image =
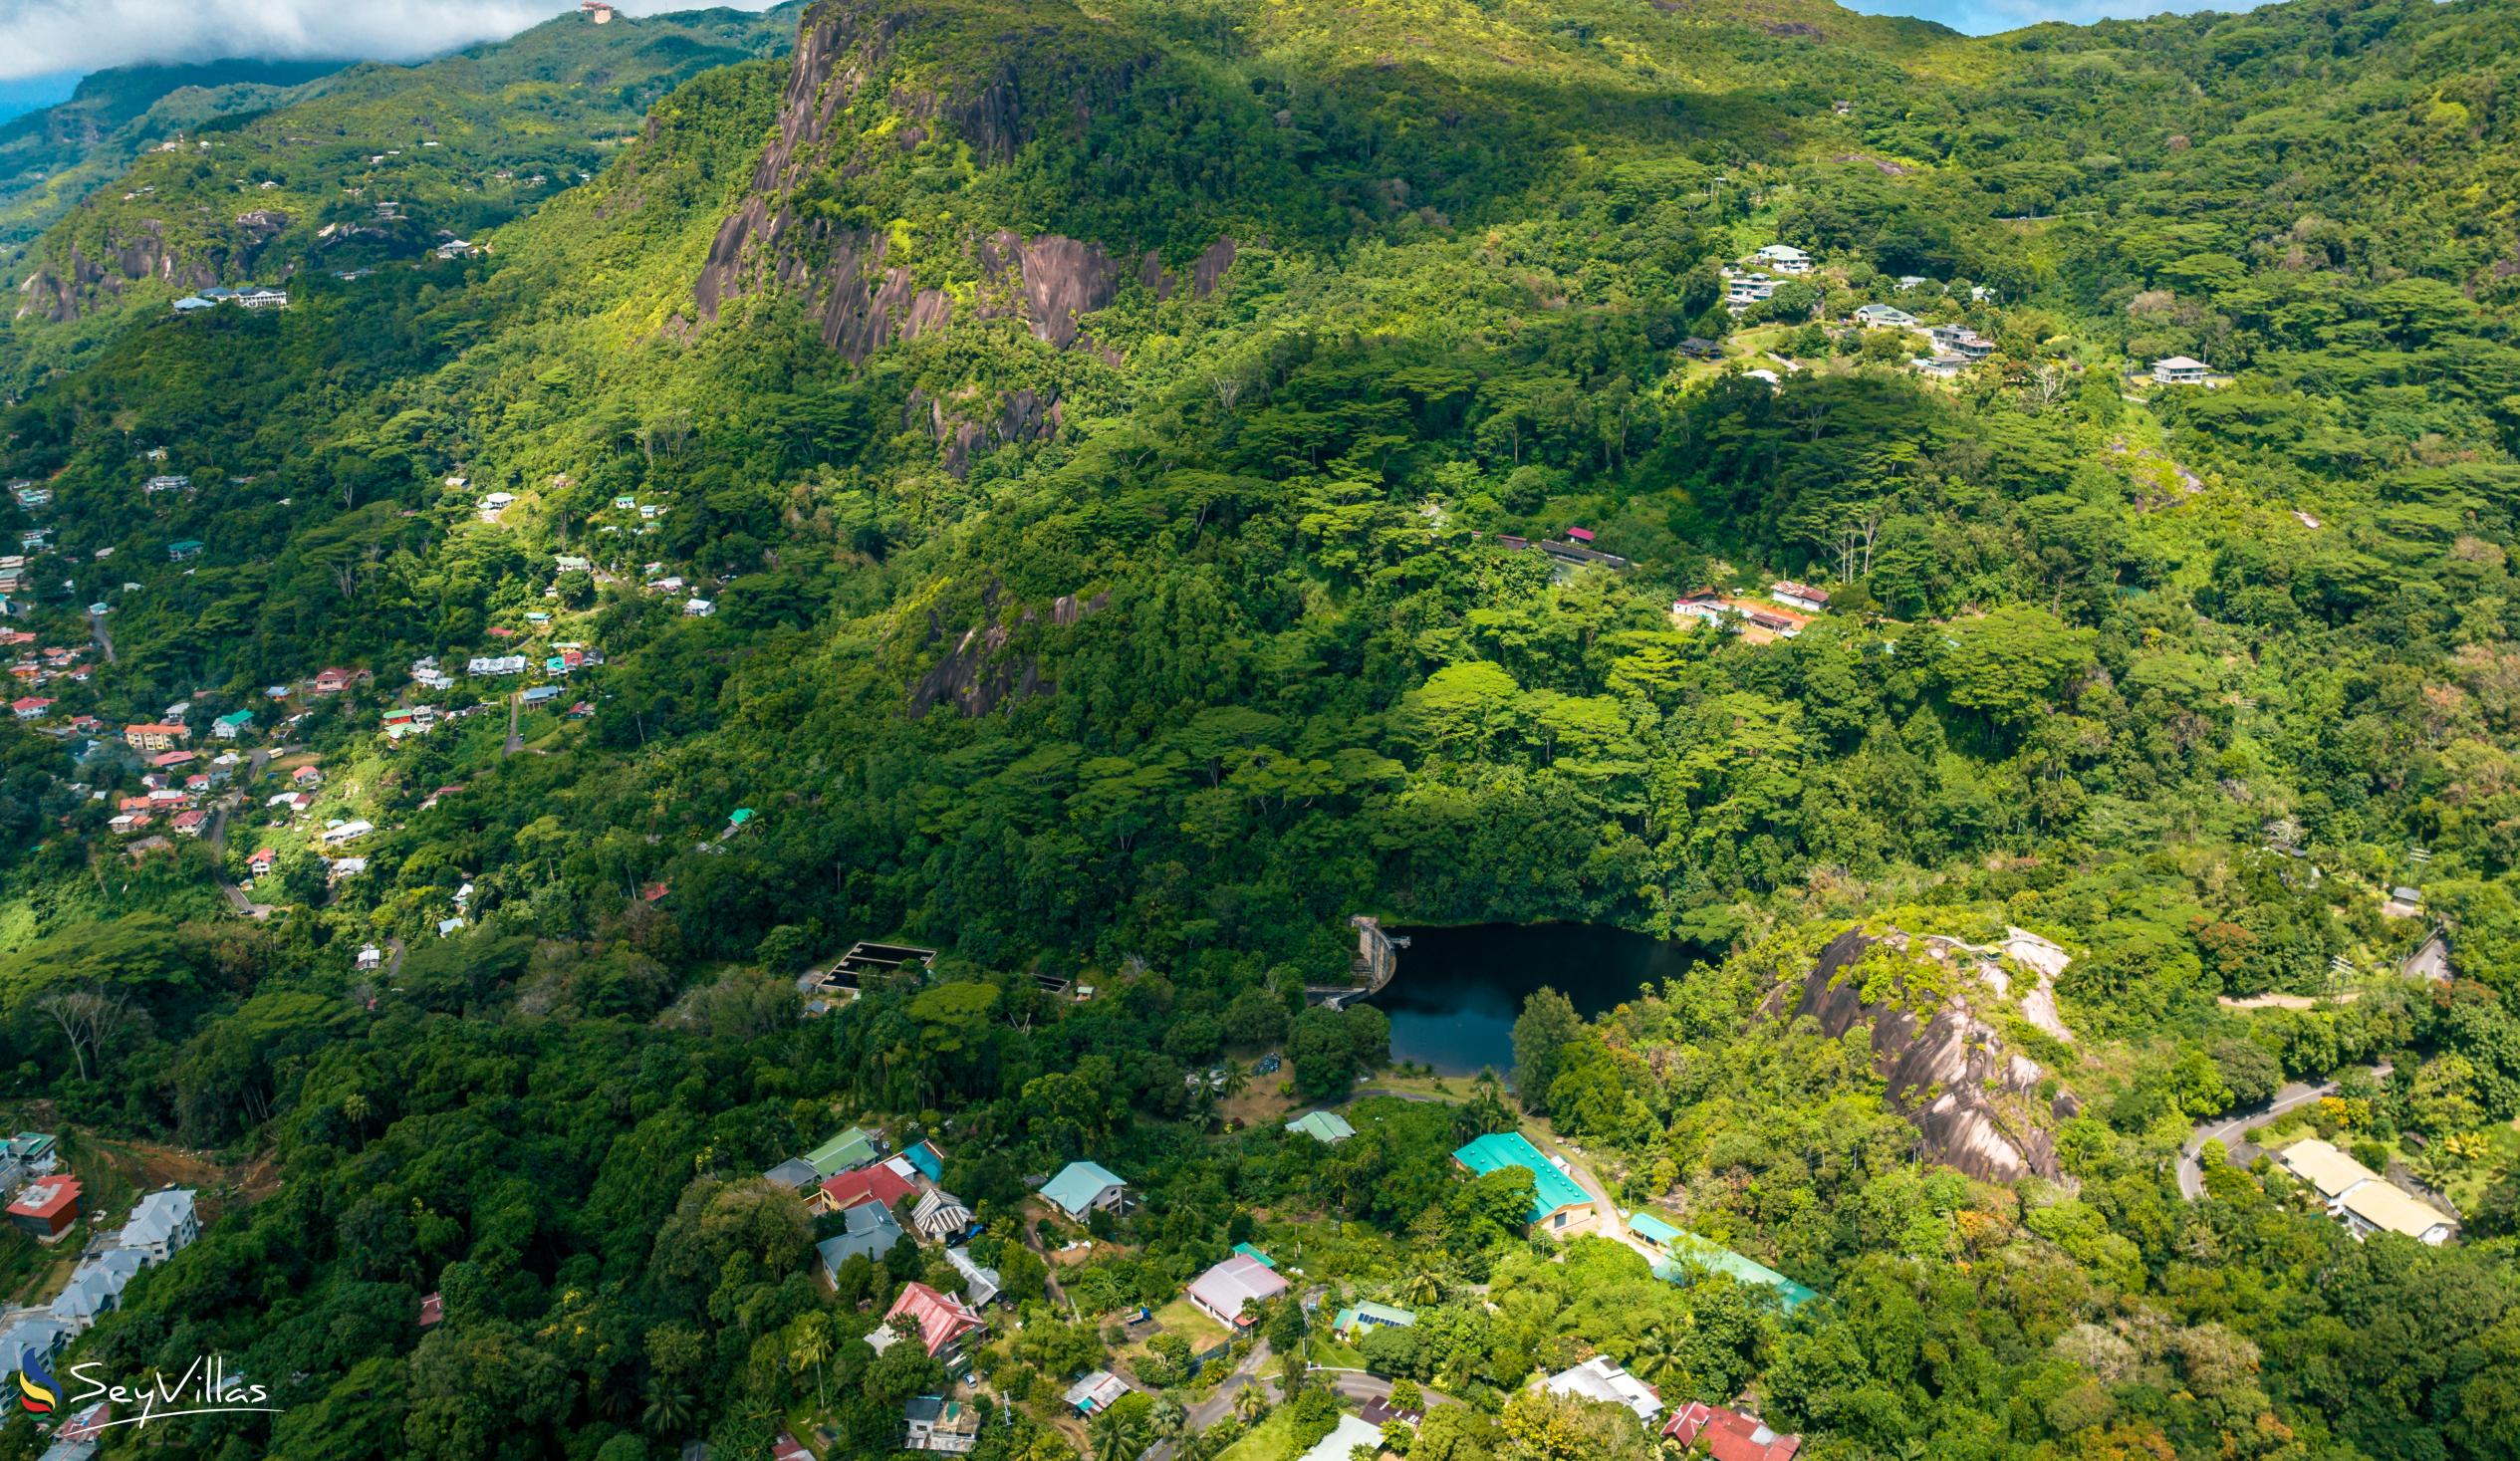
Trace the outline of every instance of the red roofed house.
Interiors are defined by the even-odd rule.
[[[248,859],[248,869],[254,876],[259,877],[270,872],[276,861],[276,850],[266,847],[257,850]]]
[[[434,1292],[422,1297],[416,1319],[416,1328],[429,1329],[443,1320],[443,1307],[442,1294]]]
[[[55,1242],[69,1230],[79,1216],[83,1184],[74,1176],[62,1174],[31,1182],[7,1208],[7,1216],[12,1223],[44,1244]]]
[[[816,1461],[812,1451],[805,1447],[791,1432],[783,1431],[775,1438],[771,1461]]]
[[[51,698],[25,697],[13,701],[10,707],[15,718],[22,720],[32,720],[41,718],[55,702]]]
[[[320,671],[314,680],[311,688],[313,693],[326,695],[339,693],[349,688],[359,673],[352,669],[333,667]]]
[[[1770,595],[1775,601],[1791,608],[1813,613],[1826,612],[1831,599],[1826,591],[1791,581],[1779,581],[1771,584]]]
[[[1589,544],[1595,541],[1595,535],[1591,530],[1580,527],[1571,527],[1566,530],[1566,537],[1573,541]]]
[[[197,809],[183,812],[173,817],[171,827],[177,834],[187,837],[199,837],[208,819],[208,813]]]
[[[822,1212],[840,1212],[870,1201],[879,1201],[888,1208],[904,1197],[915,1195],[914,1186],[886,1166],[879,1164],[832,1176],[823,1182],[809,1205]]]
[[[152,758],[150,765],[157,768],[171,768],[187,764],[196,759],[196,754],[188,750],[174,750],[161,753]]]
[[[1799,1435],[1779,1435],[1762,1421],[1721,1406],[1692,1401],[1677,1408],[1663,1426],[1662,1436],[1675,1441],[1685,1450],[1703,1439],[1703,1453],[1719,1461],[1792,1461],[1803,1441]]]
[[[293,784],[300,786],[320,785],[322,780],[321,771],[313,764],[298,766],[292,773]]]
[[[941,1293],[919,1282],[910,1282],[885,1314],[883,1327],[877,1332],[888,1346],[892,1321],[906,1315],[914,1322],[923,1346],[931,1357],[939,1357],[956,1346],[966,1336],[985,1330],[987,1322],[964,1301]]]

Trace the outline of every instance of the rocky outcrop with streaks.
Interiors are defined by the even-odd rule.
[[[60,323],[76,319],[87,311],[97,295],[118,296],[132,283],[155,279],[197,288],[217,283],[217,273],[203,260],[179,260],[166,241],[163,222],[152,217],[108,237],[109,253],[102,259],[92,258],[74,242],[60,261],[34,270],[22,285],[18,316]]]
[[[1914,938],[1895,927],[1877,934],[1856,926],[1834,938],[1799,985],[1787,985],[1770,998],[1770,1012],[1812,1017],[1832,1039],[1867,1024],[1876,1069],[1888,1084],[1888,1099],[1917,1127],[1926,1156],[1982,1180],[2010,1182],[2034,1175],[2056,1180],[2060,1173],[2048,1121],[2071,1117],[2080,1106],[2037,1060],[2013,1048],[1986,1016],[2007,995],[2009,976],[1986,951],[1938,937]]]
[[[955,299],[939,288],[917,286],[911,264],[884,234],[835,225],[829,211],[800,204],[804,194],[848,196],[851,182],[892,153],[961,146],[983,167],[1010,163],[1040,125],[1082,126],[1121,98],[1153,56],[1114,45],[1088,55],[1065,50],[954,79],[894,64],[922,17],[916,6],[878,8],[852,0],[829,0],[806,16],[783,96],[778,130],[764,148],[743,201],[721,224],[693,287],[699,320],[712,323],[737,298],[775,288],[811,299],[825,342],[857,364],[883,347],[950,327],[956,315]],[[1218,239],[1177,277],[1152,253],[1126,264],[1099,242],[1059,235],[976,230],[968,238],[921,239],[922,250],[947,250],[944,274],[972,280],[971,319],[1016,318],[1038,339],[1064,350],[1088,342],[1085,322],[1134,281],[1167,299],[1185,285],[1197,297],[1214,292],[1237,253],[1233,239]],[[1020,423],[999,436],[1021,439]]]
[[[1016,631],[1044,618],[1038,609],[1027,608],[1007,622],[997,614],[998,594],[993,585],[982,597],[988,619],[956,635],[953,647],[937,657],[909,688],[910,714],[916,719],[950,702],[966,717],[984,716],[1009,699],[1050,693],[1055,687],[1041,677],[1038,655],[1005,653]],[[1052,606],[1047,618],[1054,627],[1067,628],[1109,606],[1108,592],[1083,600],[1073,594],[1060,597]],[[943,621],[931,610],[928,620],[926,641],[930,646],[943,642],[947,632]]]

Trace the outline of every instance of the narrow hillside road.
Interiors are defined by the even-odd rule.
[[[114,643],[104,616],[93,612],[89,615],[92,631],[92,637],[109,664],[118,663]]]
[[[2196,1201],[2203,1195],[2203,1173],[2199,1159],[2203,1145],[2210,1140],[2222,1141],[2227,1150],[2234,1145],[2241,1131],[2335,1093],[2339,1087],[2335,1081],[2314,1084],[2288,1083],[2262,1107],[2198,1124],[2181,1150],[2176,1167],[2176,1179],[2182,1199]],[[2394,1068],[2385,1063],[2371,1069],[2375,1080],[2386,1081]]]
[[[517,696],[511,695],[508,699],[510,714],[510,723],[501,753],[503,757],[513,756],[523,749],[523,743],[519,729],[519,701]]]
[[[388,937],[386,944],[387,956],[383,971],[385,980],[388,984],[399,975],[406,952],[405,944],[398,936]]]
[[[1274,1402],[1275,1384],[1259,1375],[1272,1353],[1266,1339],[1257,1339],[1249,1352],[1210,1393],[1187,1408],[1182,1435],[1201,1433],[1231,1414],[1237,1393],[1254,1383],[1262,1384]],[[1159,1441],[1143,1453],[1142,1461],[1169,1461],[1177,1448],[1177,1440]]]
[[[1273,1405],[1283,1400],[1282,1386],[1276,1377],[1261,1373],[1272,1353],[1267,1341],[1256,1339],[1252,1350],[1209,1395],[1188,1408],[1181,1436],[1199,1434],[1230,1415],[1235,1397],[1242,1390],[1257,1384]],[[1350,1400],[1389,1399],[1393,1383],[1390,1379],[1362,1370],[1308,1364],[1310,1374],[1323,1377],[1335,1392]],[[1143,1453],[1140,1461],[1169,1461],[1178,1447],[1178,1437],[1156,1443]],[[1420,1387],[1427,1407],[1462,1403],[1456,1397]]]
[[[221,879],[217,884],[235,911],[245,916],[258,920],[268,919],[275,910],[274,905],[256,903],[251,901],[243,890]]]

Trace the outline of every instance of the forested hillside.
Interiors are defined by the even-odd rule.
[[[1804,1437],[1801,1457],[2439,1459],[2520,1455],[2520,2],[2311,4],[1971,38],[1814,0],[828,0],[771,13],[561,20],[421,68],[353,67],[144,156],[42,235],[0,344],[0,538],[23,696],[0,734],[0,1090],[20,1130],[61,1130],[100,1210],[155,1174],[198,1171],[210,1222],[60,1357],[131,1374],[218,1350],[280,1410],[105,1432],[106,1456],[442,1457],[767,1455],[783,1431],[825,1457],[888,1454],[924,1394],[979,1406],[978,1456],[1294,1460],[1364,1393],[1302,1367],[1374,1372],[1433,1407],[1393,1448],[1434,1461],[1654,1455],[1654,1429],[1528,1383],[1593,1357]],[[1710,960],[1593,1021],[1542,995],[1517,1027],[1512,1089],[1391,1067],[1383,1011],[1307,1003],[1350,977],[1358,913],[1394,925],[1576,921],[1694,941]],[[953,1371],[886,1325],[904,1284],[958,1285],[939,1243],[817,1260],[857,1228],[759,1176],[855,1124],[934,1144],[1008,1298]],[[1588,1200],[1704,1234],[1749,1265],[1669,1283],[1628,1233],[1527,1235],[1533,1179],[1454,1165],[1456,1143],[1513,1129],[1581,1171]],[[2451,1242],[2352,1233],[2269,1152],[2313,1133],[2445,1220]],[[1239,1343],[1178,1296],[1242,1242],[1301,1272]],[[1081,1159],[1126,1177],[1132,1205],[1071,1220],[1035,1188]],[[817,982],[860,939],[937,950],[923,977]],[[69,1259],[11,1231],[12,1301],[50,1303]],[[1414,1309],[1408,1329],[1332,1337],[1326,1317],[1363,1299]],[[1135,1394],[1087,1420],[1068,1388],[1108,1369]],[[1281,1126],[1317,1104],[1354,1124],[1337,1145]],[[191,293],[285,283],[285,309]]]
[[[84,77],[70,101],[9,120],[0,130],[0,264],[8,263],[85,194],[118,178],[141,150],[203,123],[273,107],[295,87],[339,69],[337,63],[223,61],[204,64],[116,68]]]

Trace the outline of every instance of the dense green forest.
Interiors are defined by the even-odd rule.
[[[105,1455],[451,1458],[760,1456],[786,1431],[824,1457],[889,1454],[915,1396],[970,1398],[982,1457],[1294,1461],[1356,1400],[1304,1365],[1378,1373],[1433,1403],[1393,1449],[1437,1461],[1677,1455],[1630,1417],[1528,1383],[1605,1354],[1662,1392],[1760,1413],[1815,1461],[1873,1457],[2413,1460],[2520,1455],[2520,2],[2314,3],[1969,38],[1815,0],[826,0],[769,13],[561,20],[423,67],[357,66],[187,122],[185,147],[123,159],[26,246],[0,364],[0,527],[25,549],[7,598],[28,687],[0,747],[0,1092],[19,1130],[60,1130],[94,1202],[183,1175],[211,1220],[59,1359],[125,1375],[220,1352],[279,1409],[105,1431]],[[1579,921],[1693,942],[1709,960],[1596,1019],[1535,996],[1503,1085],[1394,1066],[1383,1011],[1307,1004],[1349,976],[1360,912],[1393,925]],[[934,1142],[1010,1300],[955,1377],[913,1343],[868,1346],[903,1284],[957,1285],[936,1245],[817,1263],[845,1224],[759,1176],[855,1123]],[[1817,1293],[1789,1310],[1758,1282],[1657,1277],[1632,1241],[1528,1236],[1531,1179],[1455,1166],[1457,1143],[1519,1128],[1581,1164],[1612,1206],[1656,1212]],[[2032,1072],[2000,1093],[2031,1175],[1955,1160],[1867,1037],[1950,1009]],[[2315,1133],[2457,1220],[2451,1243],[2355,1237],[2264,1153]],[[1850,928],[1989,946],[2026,929],[2071,961],[1993,992],[1944,961],[1874,952],[1839,976],[1863,1022],[1832,1027],[1804,982]],[[1301,1275],[1222,1357],[1177,1296],[1243,1242]],[[938,949],[932,968],[810,1015],[797,981],[865,938]],[[1126,1176],[1133,1207],[1069,1223],[1032,1190],[1077,1159]],[[12,1303],[49,1303],[70,1262],[14,1230],[0,1240]],[[1791,635],[1677,602],[1766,603],[1780,581],[1827,591]],[[1326,1318],[1361,1298],[1410,1307],[1414,1327],[1339,1338]],[[286,309],[170,308],[193,289],[285,284]],[[1087,1423],[1061,1397],[1106,1367],[1137,1393]],[[1727,309],[1769,245],[1814,262]],[[1326,1104],[1358,1133],[1332,1146],[1281,1125]],[[123,736],[175,721],[195,758]]]

